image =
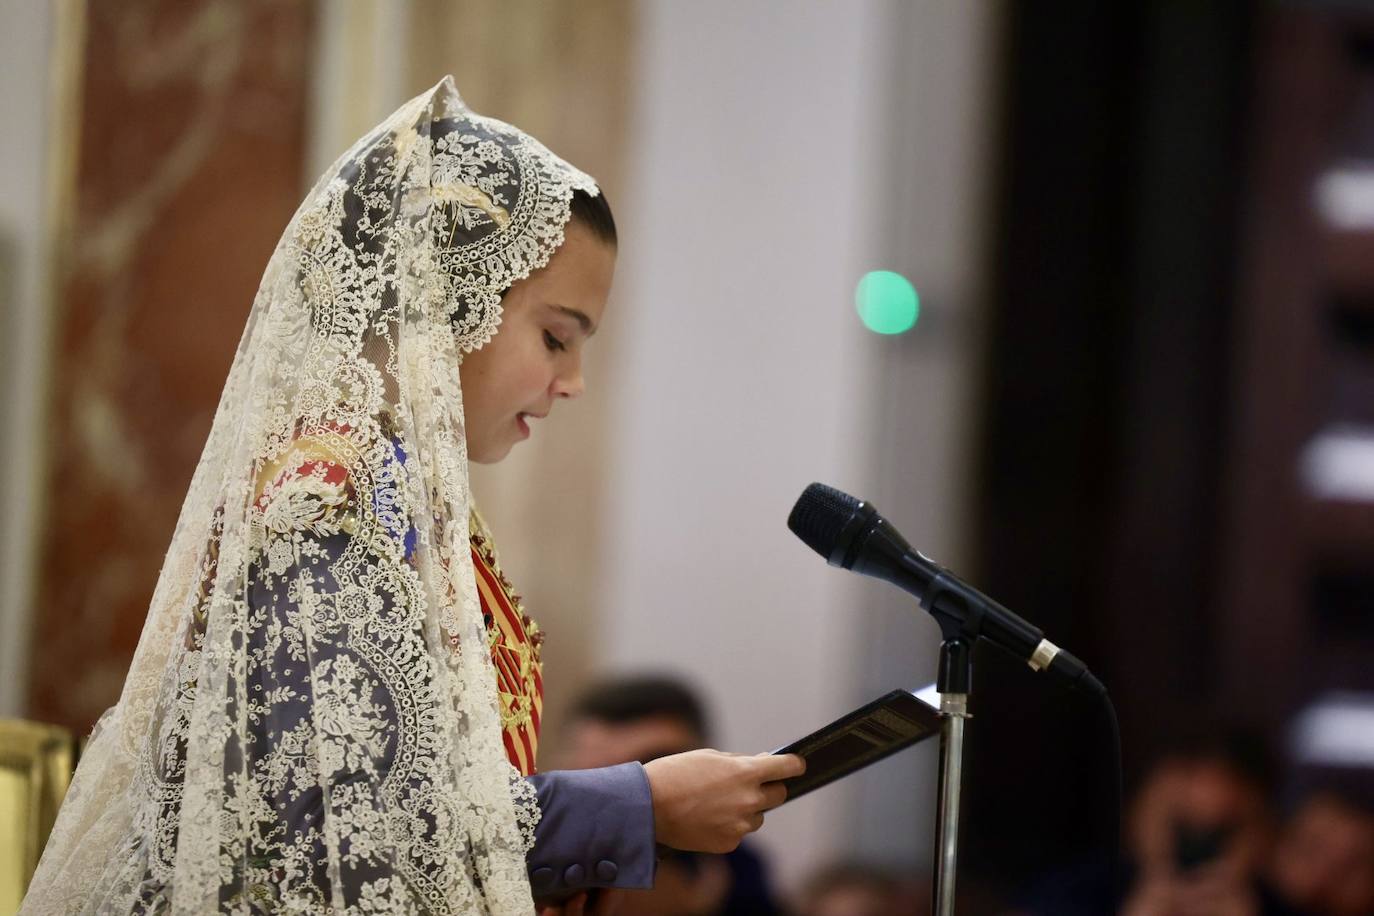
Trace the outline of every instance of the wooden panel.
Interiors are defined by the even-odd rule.
[[[1256,68],[1259,114],[1254,135],[1255,156],[1247,218],[1233,380],[1232,438],[1227,457],[1230,482],[1224,530],[1218,628],[1226,637],[1218,643],[1221,696],[1225,708],[1241,710],[1277,730],[1296,701],[1310,634],[1303,612],[1303,560],[1297,539],[1302,501],[1297,471],[1300,452],[1315,426],[1321,326],[1320,233],[1311,193],[1336,113],[1330,99],[1337,72],[1333,64],[1336,36],[1325,18],[1294,10],[1279,10],[1268,15]]]

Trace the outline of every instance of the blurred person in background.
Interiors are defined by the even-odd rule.
[[[1072,868],[1050,877],[1032,892],[1018,912],[1040,916],[1067,916],[1118,912],[1125,916],[1274,916],[1287,912],[1263,878],[1273,844],[1274,830],[1271,804],[1272,766],[1262,741],[1253,736],[1217,730],[1215,735],[1186,740],[1151,767],[1129,809],[1124,840],[1127,860],[1115,876],[1100,864]]]
[[[666,676],[644,675],[607,680],[591,686],[574,701],[567,726],[566,764],[573,769],[595,768],[633,760],[644,762],[706,745],[710,731],[703,705],[697,694],[683,682]]]
[[[822,868],[803,885],[798,916],[922,916],[929,913],[929,900],[905,886],[888,870],[860,863],[846,862]]]
[[[711,730],[701,699],[688,685],[667,676],[641,675],[604,681],[589,688],[576,700],[569,718],[565,766],[574,769],[609,767],[635,760],[642,764],[706,746]],[[771,916],[780,912],[770,885],[765,861],[744,843],[724,856],[676,852],[661,859],[652,889],[626,892],[619,912],[628,916]]]
[[[1284,825],[1275,848],[1268,877],[1275,893],[1293,912],[1309,916],[1369,916],[1374,913],[1374,808],[1360,795],[1339,789],[1319,788],[1309,792]]]

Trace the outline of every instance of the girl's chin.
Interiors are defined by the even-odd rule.
[[[504,459],[509,453],[513,443],[491,448],[472,449],[470,444],[468,459],[470,464],[488,465],[497,463]]]

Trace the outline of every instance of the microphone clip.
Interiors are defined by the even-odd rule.
[[[965,698],[972,692],[972,651],[974,643],[980,638],[985,611],[978,600],[970,600],[968,588],[958,579],[937,565],[938,572],[933,576],[920,600],[921,605],[934,617],[940,629],[942,638],[937,677],[937,690],[941,697],[949,696]],[[966,704],[960,714],[967,716]]]
[[[936,620],[945,641],[965,637],[971,644],[981,637],[986,610],[977,593],[942,567],[937,567],[938,571],[932,579],[920,599],[920,603]]]

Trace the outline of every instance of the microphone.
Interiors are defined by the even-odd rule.
[[[914,549],[872,505],[824,484],[812,483],[799,497],[788,518],[788,528],[832,565],[885,580],[914,595],[937,620],[946,639],[962,634],[972,640],[983,637],[1023,660],[1035,671],[1047,670],[1079,688],[1105,696],[1105,688],[1079,659],[1044,638],[1043,632]]]

